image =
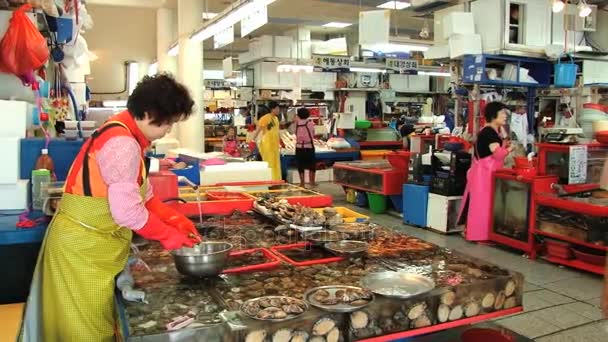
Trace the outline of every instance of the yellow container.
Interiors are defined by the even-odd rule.
[[[344,223],[367,222],[369,219],[369,217],[362,214],[356,212],[348,208],[344,207],[334,207],[335,210],[336,208],[337,213],[341,215],[343,217]],[[323,208],[313,208],[316,212],[323,213]]]
[[[372,160],[380,160],[385,159],[387,154],[392,151],[388,150],[363,150],[365,151],[360,151],[361,156],[361,160],[367,161]]]

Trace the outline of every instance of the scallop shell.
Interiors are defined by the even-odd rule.
[[[322,289],[315,291],[315,293],[313,295],[313,299],[317,300],[315,301],[320,301],[330,296],[330,293],[327,291],[323,289]]]
[[[250,332],[246,335],[245,342],[262,342],[266,339],[267,333],[265,330],[257,330]]]
[[[293,336],[290,342],[307,342],[309,337],[309,334],[305,331],[299,330],[292,332],[292,336]]]
[[[321,336],[314,336],[309,340],[307,341],[310,342],[326,342],[326,341],[325,337]]]
[[[304,309],[300,306],[296,304],[289,304],[287,305],[283,305],[282,310],[289,314],[300,314],[304,312]]]
[[[369,316],[367,312],[363,311],[357,311],[352,313],[351,312],[350,319],[351,325],[353,329],[361,329],[366,328],[369,323]]]
[[[290,329],[279,329],[273,334],[272,338],[272,342],[289,342],[292,338],[292,330]]]
[[[336,327],[335,327],[327,334],[326,338],[327,342],[339,342],[340,336],[340,332],[338,328]]]
[[[331,331],[335,326],[336,328],[336,322],[333,320],[329,318],[322,318],[315,323],[312,331],[314,336],[315,335],[325,335]]]

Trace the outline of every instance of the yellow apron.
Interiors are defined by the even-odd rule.
[[[38,258],[18,340],[28,342],[89,342],[122,341],[122,337],[114,298],[115,278],[124,268],[128,258],[132,233],[130,229],[118,226],[113,220],[107,198],[83,196],[64,193],[58,211],[49,225]],[[143,199],[146,193],[146,172],[143,166],[143,184],[140,190]]]
[[[259,147],[259,151],[262,157],[263,161],[267,162],[272,171],[272,180],[281,180],[282,178],[281,174],[280,155],[280,143],[279,130],[280,123],[278,118],[271,114],[267,114],[259,120],[258,125],[263,128],[263,136]]]

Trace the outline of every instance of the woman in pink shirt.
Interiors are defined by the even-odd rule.
[[[300,186],[305,187],[305,170],[309,170],[309,182],[312,187],[316,186],[315,179],[316,164],[315,151],[313,139],[315,126],[313,122],[309,120],[310,114],[308,109],[303,107],[298,109],[297,114],[294,120],[296,125],[295,131],[296,135],[296,149],[295,153],[296,157],[296,164],[298,169],[300,180]]]

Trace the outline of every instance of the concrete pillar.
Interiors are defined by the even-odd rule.
[[[167,52],[170,46],[175,40],[177,37],[177,15],[175,10],[167,8],[159,8],[156,13],[157,23],[157,30],[156,34],[157,40],[157,54],[158,72],[168,72],[176,76],[177,70],[177,58],[174,56],[169,56]],[[173,129],[165,136],[168,138],[178,139],[179,125],[174,125]]]
[[[203,78],[203,43],[190,41],[189,37],[193,30],[199,26],[202,21],[203,5],[203,1],[197,0],[180,0],[178,3],[178,31],[179,51],[177,67],[178,80],[188,87],[196,104],[196,110],[189,119],[185,122],[180,123],[179,128],[178,135],[181,146],[197,152],[204,152],[204,108],[203,93],[204,89]]]

